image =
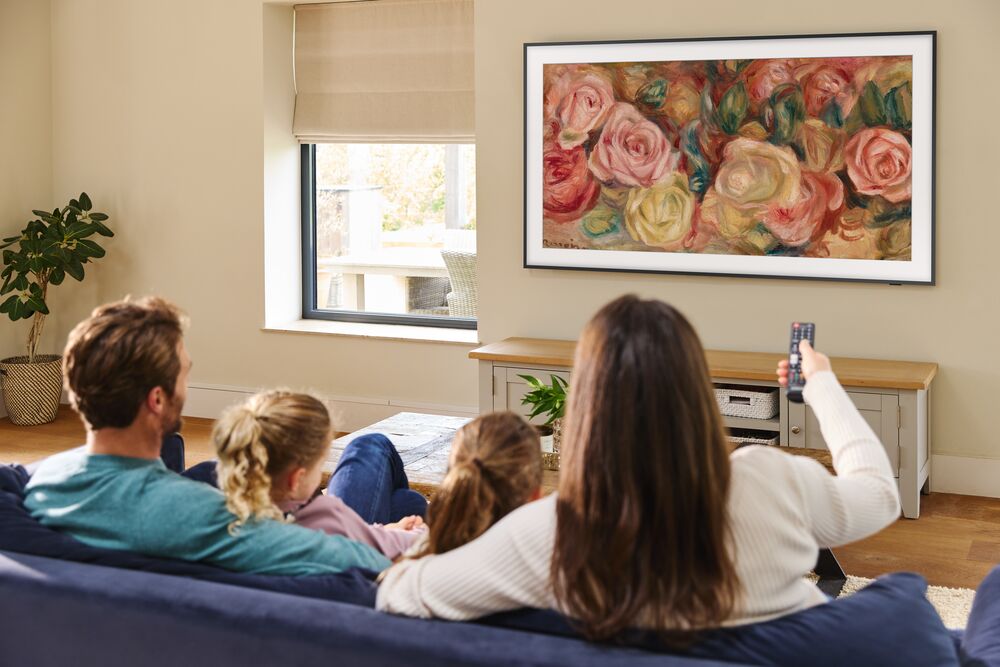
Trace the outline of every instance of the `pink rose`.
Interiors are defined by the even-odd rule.
[[[581,145],[566,151],[556,143],[547,143],[543,151],[543,200],[544,218],[559,223],[574,221],[580,218],[595,205],[600,193],[600,187],[589,171],[584,149]]]
[[[859,193],[867,195],[880,195],[892,203],[898,203],[911,198],[911,164],[912,154],[910,145],[904,136],[897,132],[884,128],[866,128],[854,135],[846,144],[844,152],[848,175]]]
[[[828,173],[802,172],[798,201],[787,207],[776,204],[770,206],[762,218],[763,223],[772,235],[788,246],[802,246],[823,233],[826,227],[825,223],[833,213],[839,212],[844,202],[843,184],[838,177]]]
[[[844,68],[822,59],[811,62],[807,62],[796,67],[795,74],[802,88],[807,112],[810,116],[819,117],[830,101],[836,101],[840,108],[842,117],[846,118],[853,108],[858,96],[857,92],[852,83],[852,73]]]
[[[649,187],[670,175],[679,166],[680,154],[674,151],[661,129],[638,112],[636,108],[626,103],[616,103],[607,119],[603,130],[590,156],[590,168],[597,178],[605,182],[613,181],[620,185],[631,187]]]
[[[563,149],[568,149],[583,144],[591,131],[599,129],[605,121],[614,103],[614,95],[611,82],[603,76],[594,71],[580,68],[570,68],[555,80],[545,96],[546,115],[556,119],[560,125],[559,142]]]
[[[746,82],[746,89],[751,100],[755,103],[768,99],[775,88],[780,85],[788,83],[796,83],[794,61],[787,59],[760,59],[754,61],[743,71],[742,75]]]

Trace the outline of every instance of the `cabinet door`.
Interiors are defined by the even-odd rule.
[[[857,407],[860,413],[883,444],[889,459],[892,470],[898,477],[899,459],[899,430],[898,419],[899,397],[894,394],[874,394],[848,391],[848,395]],[[819,423],[810,407],[799,404],[789,403],[789,432],[788,441],[790,446],[814,449],[829,449],[822,436]]]
[[[551,383],[550,375],[557,375],[568,382],[570,378],[570,372],[549,370],[535,368],[515,367],[494,367],[493,371],[494,392],[493,401],[493,408],[498,411],[509,410],[526,417],[530,411],[529,406],[521,404],[522,397],[529,391],[528,384],[518,375],[530,375],[546,383]],[[546,419],[541,416],[533,420],[533,423],[543,423]]]

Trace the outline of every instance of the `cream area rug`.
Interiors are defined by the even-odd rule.
[[[928,586],[927,597],[939,614],[945,626],[954,629],[964,629],[971,609],[975,594],[975,590],[964,588],[951,588],[940,586]],[[861,589],[873,581],[872,579],[848,575],[847,580],[839,597],[847,596]]]

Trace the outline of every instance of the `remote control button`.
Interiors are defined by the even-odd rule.
[[[790,363],[793,365],[797,365],[799,360],[798,355],[799,354],[792,354],[790,357]]]

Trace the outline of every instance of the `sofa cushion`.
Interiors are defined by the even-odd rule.
[[[812,667],[874,667],[889,665],[940,667],[960,664],[954,640],[925,596],[927,585],[923,577],[910,573],[894,573],[880,578],[853,595],[774,620],[704,633],[685,655],[706,659],[785,667],[808,665]],[[496,615],[483,620],[488,624],[567,636],[576,635],[571,623],[554,611],[524,610]],[[637,632],[625,638],[623,643],[651,650],[665,650],[651,633]],[[987,656],[995,645],[971,647]]]
[[[0,465],[0,550],[9,551],[63,560],[201,579],[205,580],[373,607],[376,589],[373,579],[376,574],[363,570],[352,570],[338,574],[299,577],[262,575],[232,572],[206,564],[152,557],[130,552],[92,547],[69,536],[44,526],[32,518],[22,502],[24,487],[30,476],[22,466]]]
[[[503,667],[510,665],[597,667],[728,667],[717,662],[655,654],[627,648],[611,648],[570,639],[453,622],[404,618],[340,603],[243,588],[0,552],[0,664],[39,667],[92,667],[201,665],[243,667],[250,665],[363,665],[367,667],[437,667],[450,666]]]

